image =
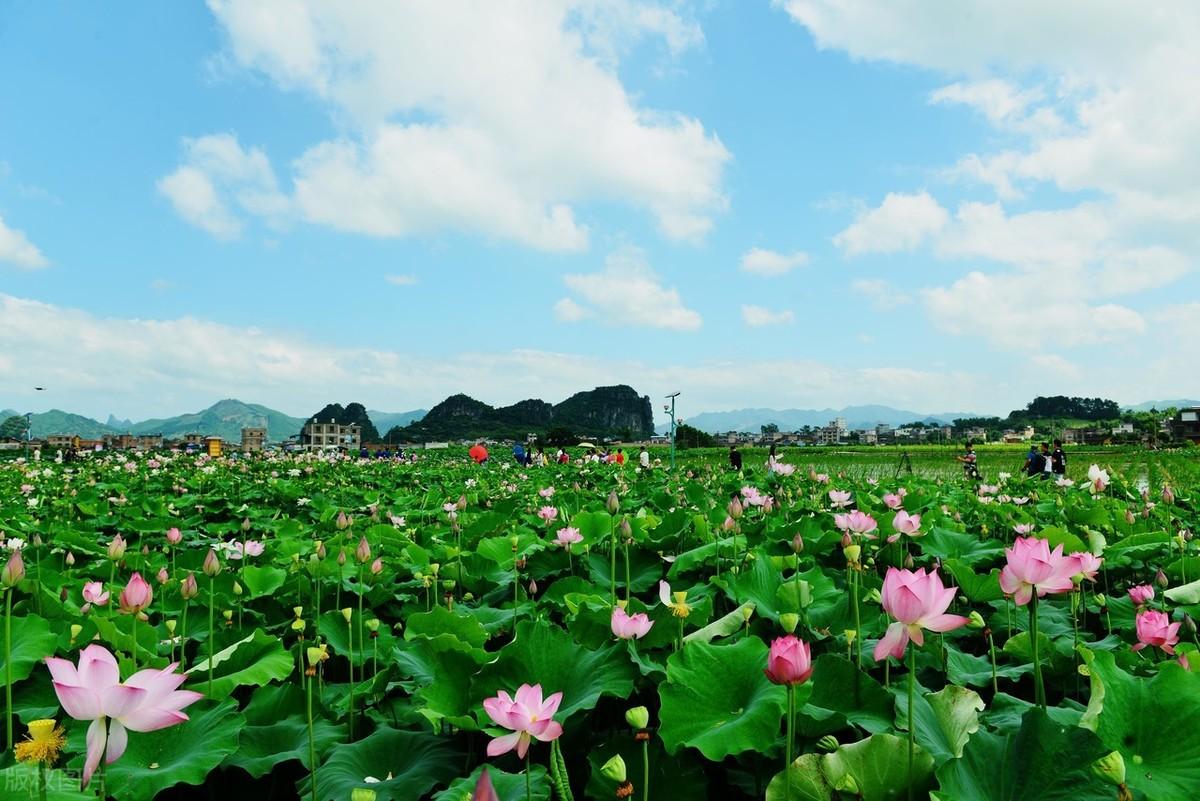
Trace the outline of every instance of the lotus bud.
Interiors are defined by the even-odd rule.
[[[1162,569],[1159,568],[1154,579],[1154,583],[1161,588],[1166,588],[1169,584],[1168,579]]]
[[[779,623],[786,633],[790,634],[794,633],[798,626],[800,619],[799,615],[795,613],[784,613],[779,616]]]
[[[727,505],[727,512],[730,518],[737,520],[743,515],[743,507],[739,498],[735,496],[733,496]]]
[[[842,548],[848,547],[852,544],[853,540],[848,532],[843,532],[841,539],[840,544]]]
[[[537,594],[538,586],[535,579],[531,579],[528,585],[528,595],[533,596]]]
[[[1194,618],[1188,614],[1184,614],[1183,619],[1183,627],[1189,635],[1195,636],[1197,632],[1197,625]]]
[[[35,547],[39,547],[43,545],[44,542],[39,532],[33,535],[33,543]]]
[[[1128,525],[1131,526],[1135,523],[1135,516],[1131,510],[1126,509],[1125,514],[1125,519]]]
[[[364,535],[360,540],[355,550],[355,557],[360,564],[364,564],[370,561],[371,555],[370,546]]]
[[[343,566],[347,563],[347,558],[346,553],[344,549],[340,549],[337,559],[337,563],[339,566]]]
[[[344,530],[349,527],[352,523],[351,519],[343,512],[339,511],[335,524],[336,528],[340,531]]]
[[[817,748],[822,751],[827,753],[831,753],[837,750],[841,746],[837,739],[837,738],[832,735],[824,735],[817,742]]]
[[[801,534],[797,533],[793,538],[791,544],[792,549],[795,554],[798,555],[804,551],[804,542]]]
[[[168,529],[165,536],[169,545],[178,545],[182,539],[182,533],[177,527],[173,527]]]
[[[618,496],[615,491],[610,491],[610,492],[606,500],[606,509],[610,515],[616,515],[620,509]]]
[[[457,511],[464,511],[467,505],[467,500],[465,496],[461,494],[456,503],[456,507]]]
[[[981,614],[977,611],[972,610],[968,616],[968,626],[977,629],[982,629],[986,627],[986,624]]]
[[[625,718],[630,727],[636,730],[643,730],[647,728],[649,721],[649,714],[648,709],[644,706],[637,706],[627,710],[625,714]]]
[[[169,580],[169,576],[168,572],[164,566],[157,572],[156,577],[157,580],[160,585],[165,585]]]
[[[904,561],[904,567],[910,570],[915,566],[915,562],[911,554],[907,554]]]
[[[519,537],[515,535],[510,537],[510,544],[512,552],[517,552],[519,547]]]
[[[173,637],[175,633],[177,627],[178,621],[174,619],[169,619],[165,621],[165,625],[169,635]]]
[[[126,551],[127,545],[126,541],[122,538],[120,534],[116,534],[110,542],[107,549],[107,555],[110,560],[115,561],[122,559]]]
[[[249,532],[251,529],[251,523],[248,518],[244,518],[241,524],[241,532]]]
[[[351,607],[346,607],[341,610],[341,613],[344,619],[348,624],[351,622],[353,611]]]
[[[626,541],[630,541],[632,534],[631,526],[627,518],[623,518],[618,527],[620,535]]]
[[[182,599],[186,601],[196,597],[199,592],[197,581],[193,573],[189,573],[185,579],[180,583],[180,594]]]
[[[383,565],[381,557],[377,557],[371,564],[369,570],[372,575],[378,575],[382,573]]]
[[[221,572],[221,564],[215,550],[210,549],[204,560],[202,569],[206,576],[213,578]]]
[[[1125,785],[1126,769],[1123,757],[1119,751],[1114,751],[1094,762],[1092,766],[1093,770],[1099,777],[1117,785]]]
[[[76,559],[73,552],[68,551],[64,560],[67,567],[75,566]]]
[[[721,526],[722,531],[727,533],[732,531],[736,528],[736,524],[732,517],[727,516],[722,523]]]
[[[612,781],[619,783],[623,783],[627,781],[627,767],[621,755],[617,754],[608,760],[601,768],[601,772],[604,776]]]
[[[315,555],[320,559],[324,559],[327,554],[325,546],[323,542],[318,540],[316,543]]]
[[[858,631],[853,629],[848,629],[843,631],[848,645],[853,645],[856,640],[858,635]]]

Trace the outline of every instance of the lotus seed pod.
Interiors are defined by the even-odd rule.
[[[800,619],[799,615],[795,613],[784,613],[779,616],[779,623],[786,633],[790,634],[794,633],[798,626]]]
[[[347,623],[351,622],[353,611],[349,606],[345,608],[341,609],[341,613],[344,619]]]
[[[649,721],[649,710],[644,706],[637,706],[626,711],[625,718],[628,724],[635,730],[642,730],[647,728]]]
[[[827,753],[831,753],[837,750],[841,746],[837,739],[837,738],[832,735],[826,735],[817,740],[817,747],[818,749]]]
[[[627,767],[621,755],[617,754],[608,760],[601,768],[601,772],[604,776],[612,781],[619,783],[624,783],[627,779]]]
[[[1093,770],[1099,777],[1117,785],[1125,785],[1126,769],[1123,757],[1119,751],[1113,751],[1093,763]]]

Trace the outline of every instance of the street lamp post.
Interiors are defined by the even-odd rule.
[[[671,401],[669,405],[664,404],[664,411],[669,413],[671,422],[670,435],[670,465],[673,470],[675,466],[676,436],[676,426],[675,405],[676,399],[681,393],[677,391],[665,397]]]

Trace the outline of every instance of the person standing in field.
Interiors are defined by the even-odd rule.
[[[1023,471],[1027,477],[1032,477],[1041,472],[1041,465],[1039,461],[1039,456],[1036,444],[1031,443],[1029,450],[1026,455]]]
[[[1042,480],[1049,480],[1052,475],[1052,460],[1049,442],[1043,442],[1040,453],[1042,468],[1042,472],[1041,476]]]
[[[729,460],[731,468],[735,471],[740,472],[742,469],[742,455],[737,449],[736,445],[730,445]]]
[[[639,464],[642,469],[645,470],[649,469],[650,465],[650,455],[645,445],[640,446],[639,458]]]
[[[981,477],[978,469],[977,460],[977,456],[972,442],[968,441],[965,446],[966,451],[964,455],[955,458],[963,464],[964,476],[970,480],[979,480]]]
[[[1053,473],[1059,481],[1066,478],[1066,456],[1060,439],[1054,439],[1054,449],[1051,456],[1052,468]]]

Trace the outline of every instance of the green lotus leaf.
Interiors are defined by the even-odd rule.
[[[432,734],[384,728],[361,741],[336,746],[317,772],[317,798],[324,801],[350,798],[352,790],[361,788],[374,790],[376,801],[417,801],[435,787],[448,783],[457,773],[463,759],[448,740]],[[300,798],[311,798],[311,775],[297,782],[296,789]]]
[[[278,638],[266,634],[260,629],[212,655],[213,679],[211,692],[213,699],[228,695],[234,688],[241,686],[262,686],[288,677],[296,667],[295,655],[286,650]],[[187,671],[191,679],[189,687],[195,690],[208,693],[209,689],[207,680],[209,659],[204,658]]]
[[[48,621],[36,615],[29,614],[22,616],[14,616],[11,622],[12,651],[11,656],[11,675],[14,683],[29,677],[33,671],[34,666],[50,656],[54,656],[58,640],[57,635],[52,632]],[[0,647],[0,679],[5,675],[5,656],[3,647]]]
[[[833,791],[825,777],[820,756],[815,754],[805,754],[795,760],[787,769],[775,775],[767,787],[766,801],[831,801]]]
[[[864,740],[841,747],[822,758],[822,768],[829,785],[840,790],[849,790],[849,794],[864,801],[881,801],[908,798],[912,786],[911,798],[919,798],[926,794],[933,774],[933,758],[919,746],[915,746],[911,777],[908,764],[909,748],[908,741],[889,734],[877,733]]]
[[[979,712],[986,708],[982,698],[973,691],[952,684],[935,693],[916,693],[914,701],[914,722],[916,730],[916,740],[933,758],[936,765],[940,765],[950,759],[960,757],[964,746],[979,727]],[[908,710],[908,697],[906,691],[895,689],[897,730],[907,730]]]

